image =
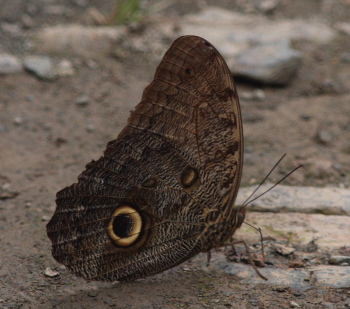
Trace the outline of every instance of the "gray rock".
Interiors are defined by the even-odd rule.
[[[197,256],[194,260],[202,265],[203,270],[210,272],[216,272],[229,274],[239,279],[242,284],[263,284],[274,285],[280,287],[290,287],[294,289],[304,291],[310,288],[310,282],[304,280],[310,278],[310,273],[305,269],[295,268],[297,269],[281,269],[274,267],[267,267],[259,269],[262,274],[268,278],[268,282],[259,277],[252,266],[238,263],[228,262],[224,254],[220,253],[213,253],[209,267],[206,266],[206,255],[202,254]]]
[[[312,277],[316,279],[317,285],[335,288],[350,288],[350,266],[346,267],[332,266],[324,265],[320,265],[309,269],[312,275]]]
[[[287,256],[293,253],[295,250],[294,248],[286,246],[280,244],[276,244],[274,245],[276,252],[277,252],[281,254],[282,255]]]
[[[73,76],[75,73],[74,68],[72,62],[66,59],[62,59],[56,66],[56,68],[55,70],[57,75],[63,77],[69,76]]]
[[[90,104],[90,98],[86,95],[82,95],[80,96],[75,100],[75,104],[82,107],[87,105]]]
[[[350,35],[350,23],[342,22],[338,22],[340,23],[335,24],[335,28],[342,33],[348,35]]]
[[[260,89],[256,89],[253,91],[246,91],[241,93],[240,96],[241,99],[249,101],[252,100],[257,100],[262,101],[264,100],[266,96],[264,91]]]
[[[350,226],[350,216],[328,215],[319,214],[279,213],[272,213],[252,212],[248,207],[246,217],[246,222],[261,228],[264,237],[271,237],[274,239],[282,241],[288,239],[292,239],[291,245],[295,244],[309,246],[314,242],[318,249],[322,251],[337,250],[341,248],[350,246],[350,231],[348,227]],[[259,235],[257,231],[248,226],[244,225],[236,232],[235,237],[238,239],[243,239],[251,243],[255,243],[259,242]],[[311,261],[313,258],[312,254],[308,257],[305,253],[303,259],[307,258]]]
[[[264,13],[272,13],[277,7],[279,3],[279,0],[262,0],[258,2],[257,7],[258,10]]]
[[[332,135],[328,130],[324,129],[320,129],[317,133],[317,134],[316,138],[318,142],[325,145],[329,145],[333,140],[333,136]]]
[[[52,61],[49,57],[45,56],[28,56],[26,57],[25,57],[23,65],[26,70],[34,74],[38,77],[42,79],[51,80],[55,78],[55,74]]]
[[[300,308],[300,305],[297,303],[293,301],[291,301],[290,304],[292,308]]]
[[[300,52],[291,49],[285,44],[277,43],[279,44],[259,45],[246,50],[239,54],[230,69],[236,75],[264,84],[277,85],[282,86],[287,84],[294,78],[302,64],[302,56]]]
[[[261,273],[268,278],[268,282],[259,277],[252,266],[238,263],[228,262],[225,255],[221,252],[213,252],[211,261],[208,267],[205,254],[201,254],[192,259],[194,264],[200,264],[203,270],[209,272],[216,272],[229,274],[239,279],[242,284],[264,284],[273,285],[277,287],[289,287],[296,290],[305,291],[311,288],[316,284],[322,286],[336,288],[346,288],[350,286],[350,267],[344,267],[323,265],[313,266],[309,268],[293,268],[283,269],[275,267],[271,267],[259,268]]]
[[[328,264],[336,265],[340,265],[344,263],[350,263],[350,257],[348,256],[337,256],[333,255],[335,256],[331,256],[328,261],[330,263]]]
[[[0,75],[3,74],[8,74],[17,73],[21,71],[22,70],[22,66],[18,58],[12,55],[8,54],[0,54]]]
[[[271,191],[267,193],[252,203],[248,206],[251,211],[276,212],[280,213],[282,212],[315,213],[330,215],[350,215],[350,189],[345,189],[328,187],[324,188],[293,186],[287,186],[279,185]],[[242,203],[250,194],[256,188],[254,187],[241,188],[238,195],[237,204]],[[260,188],[259,192],[263,192],[272,186],[267,184]]]

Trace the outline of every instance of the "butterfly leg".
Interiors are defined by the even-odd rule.
[[[258,269],[253,261],[250,250],[247,244],[244,240],[241,240],[233,242],[232,241],[231,245],[235,253],[234,245],[241,243],[242,244],[245,246],[247,254],[248,254],[248,258],[249,264],[251,264],[258,275],[263,279],[267,281],[269,279],[262,275],[261,273]]]

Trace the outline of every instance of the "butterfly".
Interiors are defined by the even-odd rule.
[[[75,274],[89,280],[112,281],[129,281],[155,274],[175,266],[202,252],[209,252],[214,248],[223,246],[243,223],[245,216],[245,208],[235,208],[235,202],[241,179],[244,152],[242,120],[238,95],[232,75],[224,59],[213,45],[201,37],[188,35],[176,39],[165,54],[154,75],[154,79],[144,90],[141,101],[130,114],[127,124],[115,140],[109,142],[102,156],[96,161],[90,162],[74,184],[58,192],[56,200],[57,208],[47,227],[47,233],[52,243],[52,255],[58,262],[63,264]]]

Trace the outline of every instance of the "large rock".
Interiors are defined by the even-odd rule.
[[[39,56],[33,55],[35,56],[29,56],[25,57],[23,64],[25,69],[30,72],[34,74],[41,79],[50,80],[54,79],[55,77],[55,73],[52,60],[49,57],[45,56]]]
[[[328,187],[325,188],[279,185],[255,201],[249,204],[248,208],[250,211],[271,212],[279,213],[288,212],[309,213],[311,214],[316,213],[330,215],[346,215],[350,216],[350,189],[345,189]],[[240,188],[236,204],[241,204],[250,194],[256,187],[252,187]],[[267,184],[259,188],[259,192],[263,192],[272,186]]]
[[[259,45],[241,52],[236,58],[230,69],[233,73],[235,75],[264,84],[275,85],[281,86],[285,85],[294,78],[302,64],[302,57],[301,53],[290,48],[287,44],[281,43],[276,43],[274,44],[269,44]]]
[[[213,43],[228,60],[253,45],[270,44],[277,42],[284,42],[288,44],[293,41],[302,40],[324,44],[329,42],[335,37],[337,33],[332,27],[327,25],[323,20],[311,19],[290,19],[272,20],[264,16],[239,13],[215,7],[208,7],[201,12],[196,14],[186,16],[184,21],[180,26],[180,34],[192,34],[201,36]]]

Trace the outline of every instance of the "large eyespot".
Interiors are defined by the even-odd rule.
[[[120,207],[114,212],[111,220],[108,225],[107,230],[108,234],[115,244],[121,247],[127,247],[132,245],[136,243],[141,236],[142,229],[144,223],[140,214],[136,209],[130,206],[125,205]]]

